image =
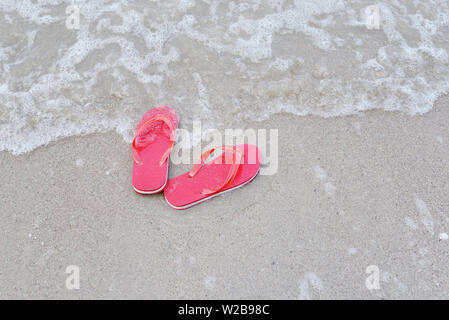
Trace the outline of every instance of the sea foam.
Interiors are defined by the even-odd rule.
[[[367,7],[373,4],[371,0],[274,0],[228,1],[198,0],[170,1],[37,0],[1,0],[0,6],[0,148],[19,155],[62,137],[115,130],[129,142],[140,116],[153,105],[170,105],[177,110],[183,127],[189,129],[193,120],[200,120],[210,127],[243,127],[248,120],[262,120],[280,112],[327,117],[342,116],[375,109],[400,111],[407,115],[421,114],[430,110],[438,97],[449,91],[449,3],[445,0],[412,1],[400,0],[375,2],[379,12],[379,29],[367,29]],[[80,14],[80,30],[66,28],[66,8],[70,5],[78,6]]]

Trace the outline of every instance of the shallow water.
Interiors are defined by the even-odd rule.
[[[447,0],[401,0],[376,2],[379,13],[379,29],[373,26],[376,15],[365,9],[374,3],[368,0],[290,0],[214,1],[210,0],[156,1],[119,1],[1,0],[0,5],[0,148],[16,154],[24,153],[61,137],[116,130],[129,140],[141,115],[152,106],[169,105],[178,111],[182,127],[189,129],[193,120],[201,120],[204,127],[243,127],[248,120],[261,120],[280,112],[290,112],[297,115],[341,116],[374,109],[397,110],[409,115],[424,113],[430,110],[438,96],[449,91],[449,4]],[[79,29],[73,29],[66,8],[72,4],[78,5],[80,15]]]

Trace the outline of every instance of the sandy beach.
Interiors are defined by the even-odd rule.
[[[449,96],[438,99],[433,111],[414,117],[394,112],[372,111],[352,116],[325,119],[311,116],[301,117],[283,113],[265,121],[249,124],[255,128],[279,128],[279,167],[276,175],[258,177],[245,187],[184,211],[175,211],[166,204],[163,195],[141,196],[133,191],[131,183],[132,158],[129,145],[116,133],[95,134],[61,140],[22,156],[0,152],[1,242],[2,256],[0,263],[0,298],[58,298],[69,299],[92,298],[267,299],[346,299],[449,298],[448,276],[449,190]],[[80,290],[68,290],[65,285],[68,265],[78,265],[80,270]],[[369,290],[366,284],[369,266],[378,267],[380,279],[378,288]],[[185,172],[186,166],[170,167],[170,177]]]
[[[422,1],[320,0],[185,0],[181,1],[113,0],[1,0],[0,9],[0,299],[449,299],[449,2],[445,0]],[[206,132],[225,138],[227,129],[257,134],[257,141],[245,141],[261,148],[264,162],[259,175],[249,184],[184,211],[172,210],[162,194],[142,196],[133,191],[131,142],[134,136],[163,150],[154,133],[135,130],[143,114],[156,105],[174,108],[179,120],[175,146],[170,156],[169,179],[188,171],[210,144]],[[156,166],[164,175],[153,179],[158,171],[139,171],[143,191],[157,190],[165,182],[165,169]],[[258,167],[249,175],[240,171],[240,179],[252,178]],[[209,182],[221,176],[202,172]],[[166,193],[181,189],[176,180]],[[215,147],[240,143],[221,140]],[[188,154],[186,162],[177,152]],[[166,123],[175,125],[174,115]],[[147,185],[161,183],[152,190]]]

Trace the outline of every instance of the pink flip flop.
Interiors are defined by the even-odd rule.
[[[162,191],[166,185],[168,174],[168,162],[169,156],[174,144],[175,137],[178,121],[176,111],[166,106],[153,108],[144,114],[137,127],[132,145],[132,153],[134,161],[132,180],[133,187],[136,192],[142,194],[153,194]]]
[[[169,180],[165,189],[164,194],[167,202],[172,208],[180,210],[185,209],[224,193],[240,187],[248,183],[254,179],[259,171],[261,162],[261,152],[256,146],[247,144],[242,144],[237,146],[229,146],[225,145],[218,148],[213,148],[203,153],[200,159],[192,168],[189,172]],[[205,160],[216,150],[224,150],[222,154],[206,164],[204,164]]]

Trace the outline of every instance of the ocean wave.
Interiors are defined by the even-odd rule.
[[[17,154],[25,153],[62,137],[115,130],[130,142],[134,127],[142,114],[152,106],[169,104],[178,111],[182,126],[188,128],[195,119],[211,127],[239,127],[251,120],[262,120],[280,112],[327,117],[348,115],[375,109],[399,111],[409,115],[421,114],[431,110],[436,99],[449,91],[449,5],[447,0],[406,1],[402,0],[376,2],[380,28],[368,28],[367,19],[378,18],[366,9],[373,5],[370,0],[259,0],[237,1],[194,0],[172,1],[121,1],[1,0],[0,6],[0,149]],[[68,27],[67,22],[73,12],[66,9],[73,4],[79,9],[79,29]]]

